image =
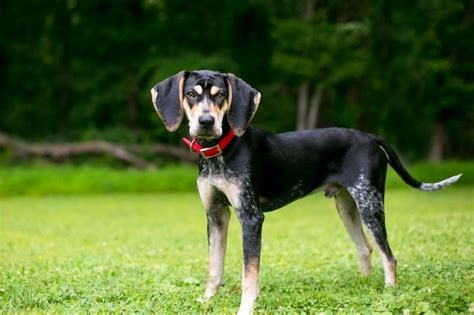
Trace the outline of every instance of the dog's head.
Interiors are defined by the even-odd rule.
[[[204,70],[191,72],[183,71],[160,82],[151,89],[152,99],[155,109],[169,131],[175,131],[181,123],[184,111],[189,122],[189,134],[196,138],[217,138],[222,136],[224,119],[226,119],[230,127],[238,137],[243,135],[258,107],[261,94],[245,82],[231,74],[226,74]]]

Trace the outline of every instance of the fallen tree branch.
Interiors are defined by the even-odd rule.
[[[103,154],[112,156],[119,160],[132,166],[140,169],[153,167],[153,165],[135,155],[129,151],[122,145],[100,140],[77,143],[58,143],[54,144],[42,143],[33,144],[27,143],[14,139],[7,135],[0,132],[0,147],[11,149],[16,155],[23,156],[28,156],[49,157],[53,159],[60,159],[75,155],[94,154]],[[189,162],[195,161],[194,157],[185,150],[167,145],[159,144],[152,146],[135,146],[131,149],[135,152],[141,152],[156,153],[180,159]]]
[[[172,157],[180,160],[185,162],[194,163],[198,162],[198,157],[194,154],[193,154],[188,150],[175,146],[164,144],[157,144],[153,145],[133,145],[130,150],[137,153],[142,153],[157,154]]]

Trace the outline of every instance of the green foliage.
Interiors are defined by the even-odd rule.
[[[234,214],[231,219],[225,273],[226,284],[212,301],[202,305],[195,300],[203,294],[207,271],[207,249],[205,216],[196,192],[133,195],[18,197],[0,199],[1,232],[0,287],[0,313],[200,313],[231,314],[237,311],[240,298],[241,256],[241,231]],[[391,244],[398,261],[398,287],[384,288],[380,257],[373,253],[373,273],[364,279],[359,273],[356,251],[338,217],[333,202],[320,195],[314,195],[267,215],[263,235],[261,275],[261,292],[254,312],[277,313],[439,313],[443,314],[466,313],[472,308],[473,293],[472,210],[472,187],[454,187],[447,190],[428,194],[406,189],[390,191],[386,198],[386,217]]]
[[[474,98],[473,63],[474,47],[472,37],[474,30],[471,4],[465,0],[420,1],[409,5],[391,1],[315,1],[314,10],[307,6],[314,0],[267,1],[263,0],[227,1],[219,3],[209,0],[197,2],[181,0],[114,1],[110,0],[52,1],[40,4],[36,0],[6,1],[0,13],[0,130],[27,139],[56,140],[77,140],[122,129],[133,132],[141,142],[157,141],[175,144],[180,135],[166,132],[151,106],[149,91],[154,84],[179,71],[206,68],[235,73],[263,92],[263,101],[255,120],[255,124],[278,131],[295,129],[297,87],[303,80],[320,87],[323,95],[319,120],[320,126],[345,126],[382,134],[411,158],[424,158],[429,149],[429,139],[435,124],[441,124],[446,131],[446,152],[449,158],[472,158],[474,138],[472,102]]]
[[[331,24],[326,22],[324,16],[311,22],[299,19],[286,20],[275,23],[274,38],[278,45],[273,58],[274,67],[279,70],[286,80],[290,79],[293,84],[306,80],[320,83],[324,88],[328,88],[348,79],[357,80],[363,75],[367,61],[367,54],[359,44],[366,39],[367,25],[361,22],[350,22]]]

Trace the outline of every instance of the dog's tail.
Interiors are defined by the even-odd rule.
[[[397,154],[393,148],[382,138],[376,137],[375,140],[379,146],[384,152],[387,158],[389,164],[397,173],[403,180],[404,182],[413,187],[423,191],[434,191],[442,189],[456,182],[463,175],[461,174],[457,175],[435,183],[426,183],[420,182],[411,176],[401,162]]]

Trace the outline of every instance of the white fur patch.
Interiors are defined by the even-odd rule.
[[[211,199],[213,196],[213,190],[216,189],[224,193],[232,207],[235,209],[240,209],[240,203],[241,187],[239,182],[226,178],[220,174],[218,175],[214,175],[203,177],[198,177],[198,186],[201,199],[207,209],[210,205]]]
[[[212,86],[210,92],[211,95],[215,95],[219,90],[219,87],[215,86]]]
[[[260,102],[261,98],[261,93],[257,93],[254,98],[254,103],[258,106]]]
[[[155,88],[152,88],[151,91],[153,105],[154,103],[156,107],[155,101],[156,103],[156,98],[158,93]]]
[[[203,92],[203,90],[201,86],[199,85],[197,85],[193,87],[194,91],[196,91],[200,96]]]
[[[445,188],[446,187],[458,181],[462,174],[458,174],[458,175],[450,177],[450,178],[434,183],[423,183],[419,188],[420,190],[425,191],[434,191]]]

